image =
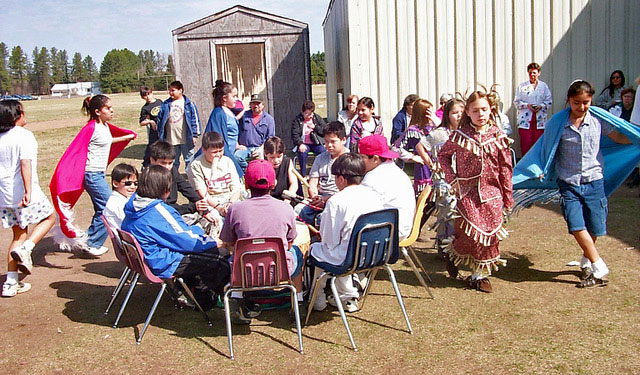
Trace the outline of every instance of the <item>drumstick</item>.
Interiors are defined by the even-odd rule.
[[[290,199],[296,202],[300,203],[313,209],[318,211],[322,211],[324,209],[313,205],[308,202],[308,200],[303,197],[293,193],[287,190],[282,191],[282,196],[285,198]]]
[[[297,179],[305,186],[308,188],[310,187],[310,186],[304,177],[294,168],[292,168],[292,170]]]

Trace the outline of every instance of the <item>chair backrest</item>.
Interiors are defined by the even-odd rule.
[[[253,238],[243,238],[236,241],[233,257],[233,263],[230,287],[239,287],[246,288],[266,286],[276,286],[290,281],[286,260],[285,245],[282,238],[278,237],[257,237]]]
[[[340,265],[332,265],[323,263],[321,267],[326,270],[336,275],[356,272],[360,270],[369,269],[386,263],[391,264],[397,262],[399,249],[398,244],[398,208],[376,211],[362,215],[357,219],[351,234],[347,251],[344,262]]]
[[[143,275],[150,281],[154,283],[160,283],[163,281],[152,273],[144,259],[144,254],[137,239],[130,233],[121,229],[118,229],[118,233],[122,244],[122,248],[127,260],[127,265],[135,272]]]
[[[425,206],[429,198],[432,189],[431,185],[426,185],[423,190],[420,194],[417,201],[415,214],[414,217],[412,229],[410,235],[399,244],[400,247],[406,247],[412,245],[417,239],[420,233],[422,216],[423,216]]]
[[[127,263],[126,257],[124,253],[120,242],[120,238],[113,232],[107,221],[105,216],[101,214],[101,219],[107,231],[108,235],[112,243],[115,255],[118,260],[123,263]]]

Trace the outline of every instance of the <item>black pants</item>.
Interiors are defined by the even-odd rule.
[[[199,302],[209,302],[215,294],[222,295],[224,287],[229,281],[230,273],[230,267],[226,257],[220,256],[217,250],[200,253],[190,253],[185,255],[174,272],[174,276],[178,277],[182,277],[185,282],[192,290]]]

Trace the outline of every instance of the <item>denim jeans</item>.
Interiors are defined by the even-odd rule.
[[[240,166],[243,170],[246,170],[248,163],[247,159],[251,156],[251,153],[255,150],[259,148],[257,147],[247,147],[247,148],[243,150],[237,149],[234,153],[234,157]]]
[[[112,192],[105,178],[105,172],[85,172],[83,186],[86,191],[89,195],[92,201],[95,213],[94,213],[91,224],[87,230],[88,240],[87,242],[90,247],[99,248],[103,245],[107,237],[107,231],[101,219],[101,216],[108,200],[112,193]]]
[[[179,170],[180,162],[180,156],[182,156],[185,162],[185,169],[192,161],[196,151],[195,147],[189,148],[189,144],[180,144],[178,145],[174,145],[175,155],[174,164]]]
[[[302,176],[307,176],[307,167],[306,167],[308,155],[309,152],[313,152],[316,156],[320,154],[326,150],[322,145],[307,145],[307,152],[299,152],[299,145],[297,153],[300,168],[300,172]]]

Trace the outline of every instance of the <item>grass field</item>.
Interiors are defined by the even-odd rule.
[[[0,374],[133,374],[154,373],[385,374],[408,373],[464,374],[640,374],[640,295],[637,287],[640,280],[640,242],[638,236],[639,191],[622,186],[610,199],[608,234],[597,243],[612,272],[608,287],[589,290],[577,290],[578,268],[565,266],[581,254],[567,229],[557,206],[536,206],[521,213],[508,224],[510,235],[500,246],[508,265],[491,277],[495,292],[490,295],[465,289],[461,282],[450,279],[432,247],[432,232],[425,228],[416,246],[432,278],[433,300],[429,299],[406,264],[400,260],[394,267],[415,334],[408,334],[389,281],[380,275],[363,310],[348,317],[359,352],[352,351],[345,331],[335,309],[313,314],[309,326],[302,330],[306,355],[297,353],[297,338],[286,311],[264,312],[251,327],[234,327],[235,361],[229,360],[222,310],[211,311],[215,326],[209,329],[196,311],[175,311],[168,297],[163,298],[141,345],[134,344],[158,288],[145,282],[138,286],[117,330],[111,328],[116,312],[102,315],[122,270],[111,251],[97,261],[58,251],[48,237],[34,249],[35,273],[26,280],[33,284],[32,292],[0,301],[0,311],[4,324],[0,339]],[[39,143],[39,178],[45,192],[57,161],[80,128],[78,124],[34,132]],[[28,121],[34,127],[43,121],[57,120],[83,124],[79,99],[55,99],[24,103]],[[111,95],[116,113],[114,124],[138,131],[137,118],[142,102],[137,94]],[[143,132],[110,167],[124,160],[139,167],[146,137]],[[76,207],[77,222],[87,225],[93,212],[86,193]],[[0,247],[7,249],[11,235],[10,229],[1,229]],[[319,104],[322,91],[314,87],[314,100]]]

